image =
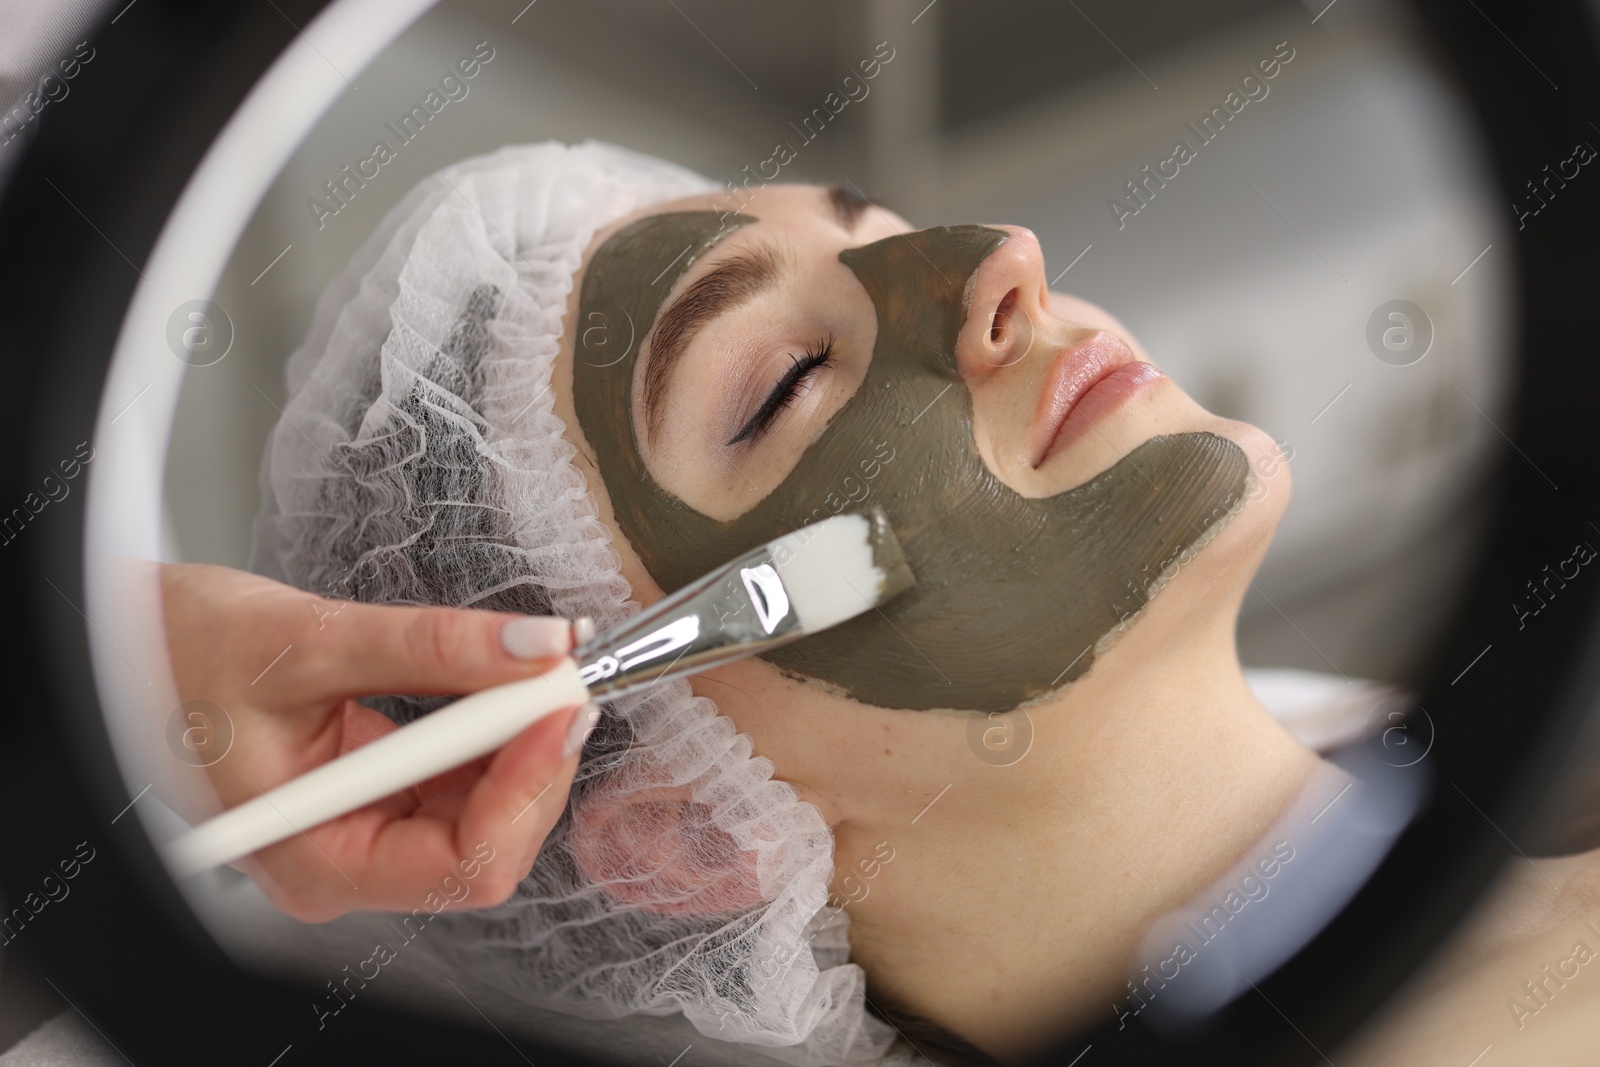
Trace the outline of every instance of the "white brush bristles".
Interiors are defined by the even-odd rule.
[[[853,617],[876,606],[887,581],[884,571],[874,563],[872,524],[865,515],[849,514],[829,518],[771,542],[769,547],[796,614],[805,632],[814,633]]]

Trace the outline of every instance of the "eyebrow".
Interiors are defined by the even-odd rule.
[[[690,342],[697,333],[715,319],[735,309],[775,286],[782,272],[782,258],[770,245],[761,244],[735,254],[698,279],[662,313],[652,334],[643,387],[643,402],[647,436],[653,439],[657,431],[670,378]]]
[[[840,226],[848,231],[853,231],[861,216],[868,208],[875,206],[875,202],[862,194],[853,187],[842,184],[835,184],[825,188],[825,196],[829,206]]]

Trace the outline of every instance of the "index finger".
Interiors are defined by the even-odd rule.
[[[293,649],[268,680],[281,692],[305,699],[335,699],[383,694],[449,695],[469,692],[527,678],[553,666],[572,649],[572,625],[565,619],[451,608],[349,603],[318,618],[319,628],[305,636],[302,649]]]

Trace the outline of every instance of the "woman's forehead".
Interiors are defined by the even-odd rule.
[[[861,238],[845,244],[865,243],[913,228],[907,221],[873,201],[852,186],[785,183],[765,186],[752,192],[742,194],[725,190],[691,195],[677,200],[655,204],[620,220],[605,230],[601,240],[638,220],[652,215],[685,211],[712,211],[727,221],[726,232],[712,247],[718,250],[733,249],[789,233],[841,231]]]

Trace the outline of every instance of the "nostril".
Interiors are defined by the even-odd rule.
[[[1005,338],[1010,317],[1018,298],[1018,291],[1014,286],[1000,301],[995,311],[991,322],[990,335],[991,344],[1001,344]]]

